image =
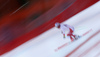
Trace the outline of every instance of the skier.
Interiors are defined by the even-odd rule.
[[[73,41],[77,39],[76,37],[77,36],[73,34],[74,30],[74,27],[67,24],[62,24],[58,22],[56,24],[55,22],[55,27],[59,28],[59,30],[60,28],[63,35],[63,38],[65,38],[66,31],[67,33],[68,31],[67,36],[71,37],[70,38],[72,42]]]

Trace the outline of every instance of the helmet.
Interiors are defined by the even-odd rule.
[[[56,22],[55,25],[55,27],[57,27],[61,24],[57,22]]]

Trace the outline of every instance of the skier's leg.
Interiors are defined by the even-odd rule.
[[[74,41],[74,39],[71,35],[70,37],[71,41]]]
[[[73,34],[73,30],[70,28],[68,29],[70,30],[69,33],[67,35],[68,37],[69,35],[72,40],[74,38],[75,38],[75,34],[74,36]],[[74,37],[72,38],[72,36]]]
[[[72,42],[73,40],[74,42],[74,37],[72,37],[72,34],[67,34],[67,36],[69,36]]]

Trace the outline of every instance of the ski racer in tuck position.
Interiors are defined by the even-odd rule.
[[[72,42],[73,41],[78,39],[78,36],[73,34],[74,30],[74,27],[67,24],[62,24],[58,22],[56,24],[55,22],[55,27],[61,30],[62,35],[63,33],[63,37],[64,39],[66,34],[68,35],[66,36],[69,36]],[[66,32],[67,32],[68,33],[66,33]]]

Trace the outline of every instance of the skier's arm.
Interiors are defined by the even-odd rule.
[[[62,30],[61,33],[63,34],[63,38],[65,38],[65,34]]]
[[[63,34],[63,38],[65,38],[65,34]]]

